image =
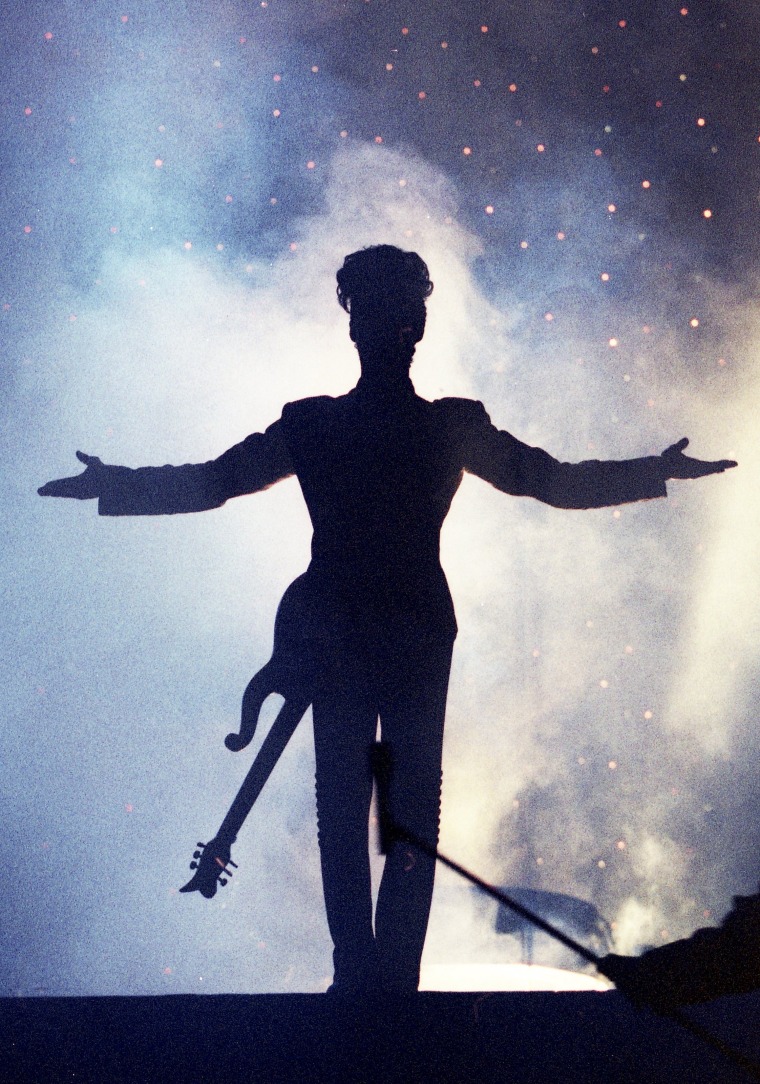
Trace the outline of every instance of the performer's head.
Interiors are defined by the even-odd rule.
[[[337,295],[340,303],[350,316],[350,335],[359,352],[363,373],[371,370],[389,375],[408,372],[416,346],[424,334],[426,317],[425,300],[434,289],[426,265],[417,253],[404,251],[391,245],[377,245],[349,254],[337,274]]]

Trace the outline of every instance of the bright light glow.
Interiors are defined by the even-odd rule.
[[[452,992],[545,991],[561,992],[584,991],[607,992],[613,988],[609,982],[593,975],[538,965],[508,964],[446,964],[423,965],[421,971],[420,990]]]

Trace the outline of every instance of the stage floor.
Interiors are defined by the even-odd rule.
[[[227,1081],[363,1084],[371,1082],[499,1082],[503,1084],[600,1084],[661,1082],[665,1084],[737,1084],[751,1078],[673,1023],[633,1008],[618,993],[424,993],[409,1001],[382,1005],[364,1001],[345,1004],[325,995],[170,995],[159,997],[0,998],[2,1037],[1,1078],[14,1084],[58,1082]],[[760,1060],[760,994],[722,1000],[690,1011],[693,1017],[751,1057]]]

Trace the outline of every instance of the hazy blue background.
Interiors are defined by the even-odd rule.
[[[732,893],[755,890],[758,878],[758,528],[758,154],[757,8],[736,3],[459,3],[305,0],[151,3],[60,0],[19,6],[3,23],[2,258],[3,365],[2,788],[4,799],[1,994],[321,990],[331,964],[318,870],[310,724],[305,720],[248,822],[234,853],[241,870],[214,902],[178,895],[195,841],[212,836],[251,759],[224,750],[247,678],[268,658],[276,601],[308,561],[309,524],[295,480],[198,517],[98,521],[93,504],[38,499],[37,485],[76,470],[76,447],[126,465],[205,460],[277,418],[284,401],[351,388],[359,371],[332,277],[345,252],[384,241],[420,251],[437,283],[413,374],[420,394],[480,397],[497,424],[567,460],[649,454],[688,434],[694,455],[738,458],[739,470],[695,483],[671,483],[669,500],[576,514],[506,497],[467,478],[444,531],[443,551],[460,622],[448,714],[442,840],[447,850],[492,879],[582,895],[614,922],[620,951],[681,936],[727,911]],[[516,946],[492,933],[492,914],[453,881],[439,878],[426,959],[431,963],[514,960]]]

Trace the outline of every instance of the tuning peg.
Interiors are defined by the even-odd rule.
[[[201,852],[200,850],[196,850],[193,854],[193,858],[198,860],[201,856]]]
[[[227,880],[223,878],[219,878],[219,884],[223,886],[225,886],[227,884]]]
[[[189,868],[194,870],[198,868],[198,862],[194,861],[193,860],[190,864]]]
[[[200,848],[203,848],[207,845],[204,843],[199,841],[199,842],[196,843],[196,846]]]

